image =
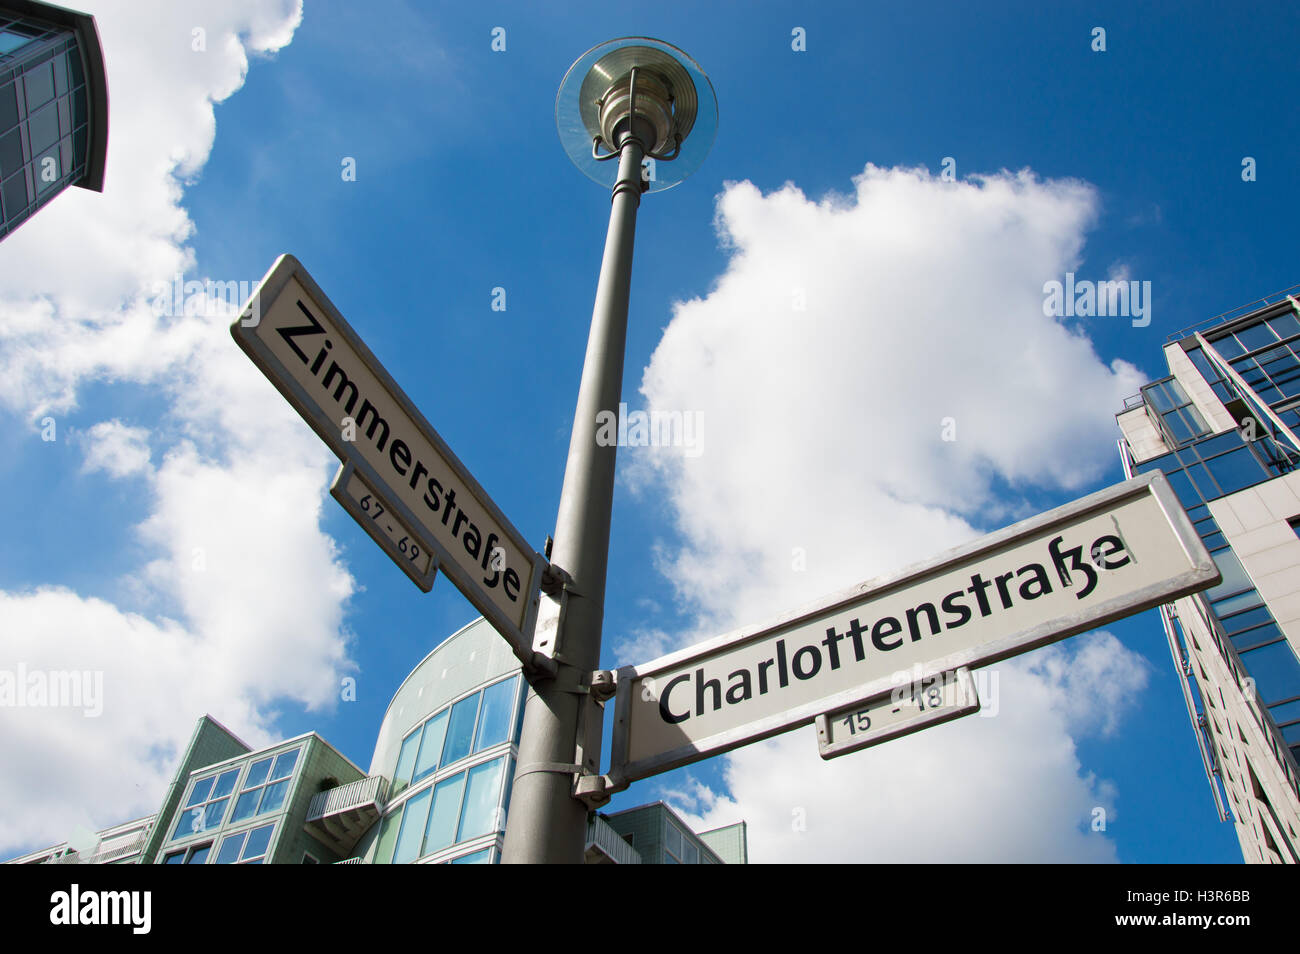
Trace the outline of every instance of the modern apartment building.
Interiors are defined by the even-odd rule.
[[[368,771],[361,769],[314,732],[254,750],[209,716],[200,718],[157,814],[99,832],[81,844],[60,844],[16,858],[13,863],[262,864],[494,863],[500,861],[526,688],[518,662],[503,639],[481,618],[444,641],[411,672],[389,703]],[[656,803],[606,815],[590,815],[586,853],[587,863],[746,863],[747,847],[744,822],[699,835],[667,805]]]
[[[102,192],[107,144],[108,95],[104,62],[94,17],[34,0],[0,0],[0,241],[70,185]]]
[[[1154,470],[1164,471],[1223,574],[1221,584],[1159,609],[1220,818],[1233,821],[1246,862],[1300,863],[1300,536],[1300,303],[1293,288],[1169,337],[1163,348],[1170,375],[1145,385],[1116,417],[1123,435],[1119,443],[1125,473],[1130,476]]]

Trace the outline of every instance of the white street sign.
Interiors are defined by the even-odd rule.
[[[888,578],[870,581],[761,626],[743,629],[645,664],[619,669],[610,781],[615,787],[810,723],[817,718],[889,694],[898,672],[918,673],[919,679],[962,667],[979,668],[1216,584],[1221,575],[1162,473],[1148,473],[1007,528]]]
[[[230,329],[237,343],[345,465],[331,492],[412,579],[426,591],[440,569],[509,642],[516,655],[528,666],[533,660],[531,633],[544,559],[531,548],[365,345],[295,257],[281,255]],[[363,497],[376,501],[386,511],[377,524]]]
[[[939,674],[927,679],[905,682],[880,699],[866,701],[838,711],[817,716],[816,723],[820,757],[830,759],[872,746],[979,711],[980,705],[974,680],[968,668],[962,667],[954,672]]]

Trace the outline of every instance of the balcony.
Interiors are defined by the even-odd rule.
[[[386,798],[388,783],[383,776],[372,776],[319,793],[310,802],[306,817],[305,830],[332,847],[340,854],[346,855],[350,853],[363,833],[371,827],[381,814]]]
[[[600,814],[593,814],[589,820],[585,854],[586,864],[642,864],[642,857]]]

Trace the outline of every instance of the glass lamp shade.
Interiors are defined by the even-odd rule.
[[[691,57],[670,44],[646,37],[628,37],[604,42],[583,54],[567,71],[556,98],[556,122],[562,145],[572,161],[588,178],[611,189],[617,177],[617,160],[600,161],[592,157],[593,141],[600,136],[602,153],[616,150],[617,144],[605,141],[601,128],[601,97],[636,67],[639,77],[650,73],[652,81],[666,85],[671,93],[676,132],[682,139],[679,153],[672,160],[656,159],[648,191],[653,192],[670,188],[694,173],[709,152],[716,135],[718,116],[716,98],[708,77]],[[671,139],[661,149],[666,153],[673,152]]]

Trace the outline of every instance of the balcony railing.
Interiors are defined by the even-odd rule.
[[[319,793],[311,800],[306,817],[309,822],[327,815],[347,810],[362,805],[376,803],[381,809],[386,798],[387,788],[387,780],[382,776],[372,776]]]
[[[379,818],[386,800],[388,780],[381,776],[371,776],[317,794],[311,799],[306,817],[305,830],[332,846],[341,854],[348,854],[355,846],[360,837]]]
[[[586,854],[589,863],[642,864],[641,855],[603,818],[597,814],[593,814],[589,822],[586,844]]]

